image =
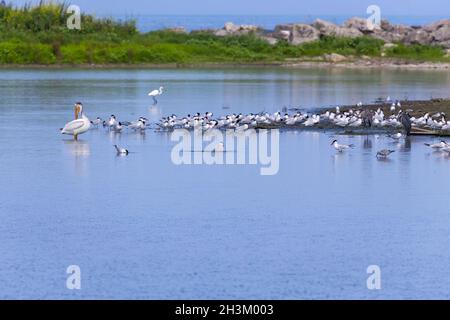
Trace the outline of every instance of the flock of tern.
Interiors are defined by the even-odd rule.
[[[393,102],[390,109],[391,115],[385,115],[381,108],[375,111],[363,108],[362,102],[357,104],[357,108],[341,112],[340,107],[336,107],[334,111],[327,111],[320,113],[311,113],[298,111],[292,114],[279,112],[271,113],[264,112],[256,114],[252,113],[247,114],[235,113],[215,118],[212,112],[189,114],[183,117],[179,117],[175,114],[165,117],[154,123],[150,123],[147,118],[141,117],[134,121],[118,121],[115,115],[111,115],[108,120],[103,120],[99,117],[92,121],[87,118],[83,111],[83,105],[79,102],[75,104],[75,120],[68,123],[61,130],[62,134],[74,135],[75,141],[80,134],[87,132],[90,128],[102,126],[112,131],[119,133],[124,130],[143,131],[151,128],[157,131],[171,131],[176,129],[199,130],[205,131],[214,129],[225,130],[233,130],[237,132],[243,132],[250,129],[263,128],[299,128],[303,127],[340,128],[384,128],[398,131],[403,129],[408,136],[413,127],[450,132],[450,121],[447,122],[445,113],[437,113],[433,115],[427,113],[420,117],[410,117],[409,110],[403,111],[400,102]],[[450,154],[450,144],[444,141],[434,144],[426,144],[430,147]],[[339,152],[343,152],[355,146],[340,144],[336,139],[330,144]],[[149,93],[156,105],[156,96],[163,94],[163,86]],[[395,151],[386,149],[378,152],[376,157],[386,158]],[[396,141],[405,136],[400,132],[388,136]],[[128,154],[128,150],[115,146],[118,154]]]

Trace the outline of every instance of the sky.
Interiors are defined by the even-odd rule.
[[[389,15],[437,15],[448,14],[450,18],[450,0],[444,0],[327,0],[225,0],[66,0],[68,3],[78,5],[82,11],[92,13],[97,15],[122,14],[188,15],[218,15],[231,14],[254,15],[352,15],[366,16],[366,8],[373,4],[380,6],[382,14]],[[24,3],[36,3],[40,0],[13,0],[12,3],[20,5]]]

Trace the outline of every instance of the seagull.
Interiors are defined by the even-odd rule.
[[[394,139],[394,140],[398,140],[402,138],[403,136],[403,134],[401,133],[398,133],[394,134],[393,135],[391,134],[387,135],[388,137]]]
[[[158,102],[156,98],[158,96],[163,94],[164,87],[161,86],[159,89],[160,90],[155,90],[151,91],[148,95],[152,97],[154,102],[154,104],[155,106]]]
[[[117,155],[128,155],[129,153],[129,151],[127,149],[119,147],[120,146],[114,145],[115,148],[117,152]]]
[[[103,120],[99,117],[98,116],[95,120],[91,121],[91,124],[97,127],[98,127],[99,124],[102,123]]]
[[[146,126],[146,119],[141,117],[137,121],[133,121],[128,127],[134,130],[145,130]]]
[[[119,122],[112,128],[115,132],[119,133],[121,132],[124,126],[121,122]]]
[[[391,108],[390,106],[390,111],[393,112],[396,110],[396,103],[392,103]]]
[[[74,136],[74,140],[78,140],[78,135],[87,132],[91,126],[91,123],[89,119],[84,115],[83,111],[83,107],[82,103],[78,102],[75,105],[75,120],[72,121],[68,123],[61,129],[61,133],[64,134],[72,135]],[[78,117],[80,114],[81,118],[79,119]]]
[[[395,150],[392,150],[384,149],[379,151],[378,150],[376,157],[379,158],[387,158],[390,154],[395,152]]]
[[[441,149],[445,148],[450,147],[450,144],[449,144],[445,141],[442,140],[441,142],[433,144],[427,143],[425,143],[425,145],[431,148],[436,149]]]
[[[448,146],[443,148],[440,150],[449,154],[447,155],[450,155],[450,146]]]
[[[111,115],[108,121],[105,122],[105,126],[108,126],[110,128],[114,127],[118,122],[117,121],[115,115]]]
[[[338,144],[337,140],[335,140],[330,144],[334,146],[334,147],[338,152],[342,152],[346,150],[354,147],[355,146],[351,144],[351,145]]]

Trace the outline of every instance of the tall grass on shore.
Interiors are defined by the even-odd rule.
[[[450,61],[442,48],[426,46],[407,46],[400,44],[383,52],[384,41],[369,37],[349,38],[323,37],[316,41],[294,46],[282,41],[273,46],[254,34],[220,37],[205,31],[198,31],[183,33],[165,30],[139,34],[134,21],[117,21],[110,19],[99,19],[87,14],[81,15],[82,30],[69,30],[66,26],[68,4],[42,1],[36,6],[27,5],[18,8],[11,4],[0,6],[0,64],[162,64],[169,63],[190,64],[213,63],[255,63],[280,62],[292,59],[308,59],[332,53],[356,57],[364,56],[379,57],[384,56],[411,60],[430,61]]]

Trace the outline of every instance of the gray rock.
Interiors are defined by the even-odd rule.
[[[274,37],[281,40],[285,40],[294,45],[297,45],[302,43],[314,41],[319,39],[320,35],[319,31],[311,26],[306,24],[286,24],[284,25],[277,25],[273,34]]]
[[[450,26],[450,21],[449,19],[445,19],[427,25],[423,27],[423,31],[424,30],[428,32],[432,32],[436,31],[441,28],[445,26]]]
[[[291,37],[291,35],[293,31],[293,24],[284,24],[282,25],[277,25],[272,35],[276,38],[280,40],[284,40],[289,41]]]
[[[380,28],[382,31],[391,32],[394,30],[394,26],[393,25],[389,23],[390,22],[386,20],[382,20],[380,24]]]
[[[441,42],[438,44],[444,48],[449,49],[450,49],[450,41],[443,41],[445,42]]]
[[[224,30],[228,33],[235,33],[239,30],[239,26],[236,25],[231,22],[226,22],[228,23],[225,23],[223,30]]]
[[[344,27],[348,28],[352,28],[356,29],[365,34],[369,34],[374,32],[375,29],[380,29],[380,26],[373,26],[373,29],[371,29],[367,21],[367,19],[357,17],[353,17],[344,23]]]
[[[402,25],[393,25],[385,20],[381,22],[380,29],[375,29],[372,35],[374,37],[382,40],[386,42],[404,42],[406,37],[415,30],[410,27]]]
[[[216,30],[214,33],[214,35],[219,36],[226,36],[230,34],[225,30],[223,29],[219,29],[221,30]]]
[[[227,22],[222,29],[218,30],[217,30],[213,33],[218,36],[237,35],[242,35],[252,33],[259,33],[263,30],[259,27],[254,25],[236,25],[231,22]]]
[[[433,39],[431,35],[427,32],[421,29],[417,29],[407,34],[409,35],[407,35],[404,39],[404,43],[405,42],[409,44],[416,44],[427,45],[431,44],[431,43]]]
[[[343,62],[347,60],[348,59],[344,56],[339,54],[333,53],[329,54],[325,54],[324,56],[324,58],[327,62],[336,63]]]
[[[320,35],[319,31],[312,27],[312,26],[304,24],[295,24],[291,33],[289,38],[289,42],[294,45],[297,45],[302,43],[314,41],[319,39]]]
[[[449,41],[450,39],[450,25],[443,25],[435,31],[431,33],[431,36],[435,42],[442,42]]]
[[[344,37],[348,37],[352,38],[359,37],[363,35],[363,33],[357,29],[353,28],[347,28],[338,26],[330,22],[321,19],[317,19],[312,25],[312,27],[313,27],[319,31],[320,35],[329,36]]]
[[[187,34],[189,32],[185,29],[187,28],[181,27],[171,27],[173,28],[168,28],[164,29],[164,30],[171,32],[183,34]]]

